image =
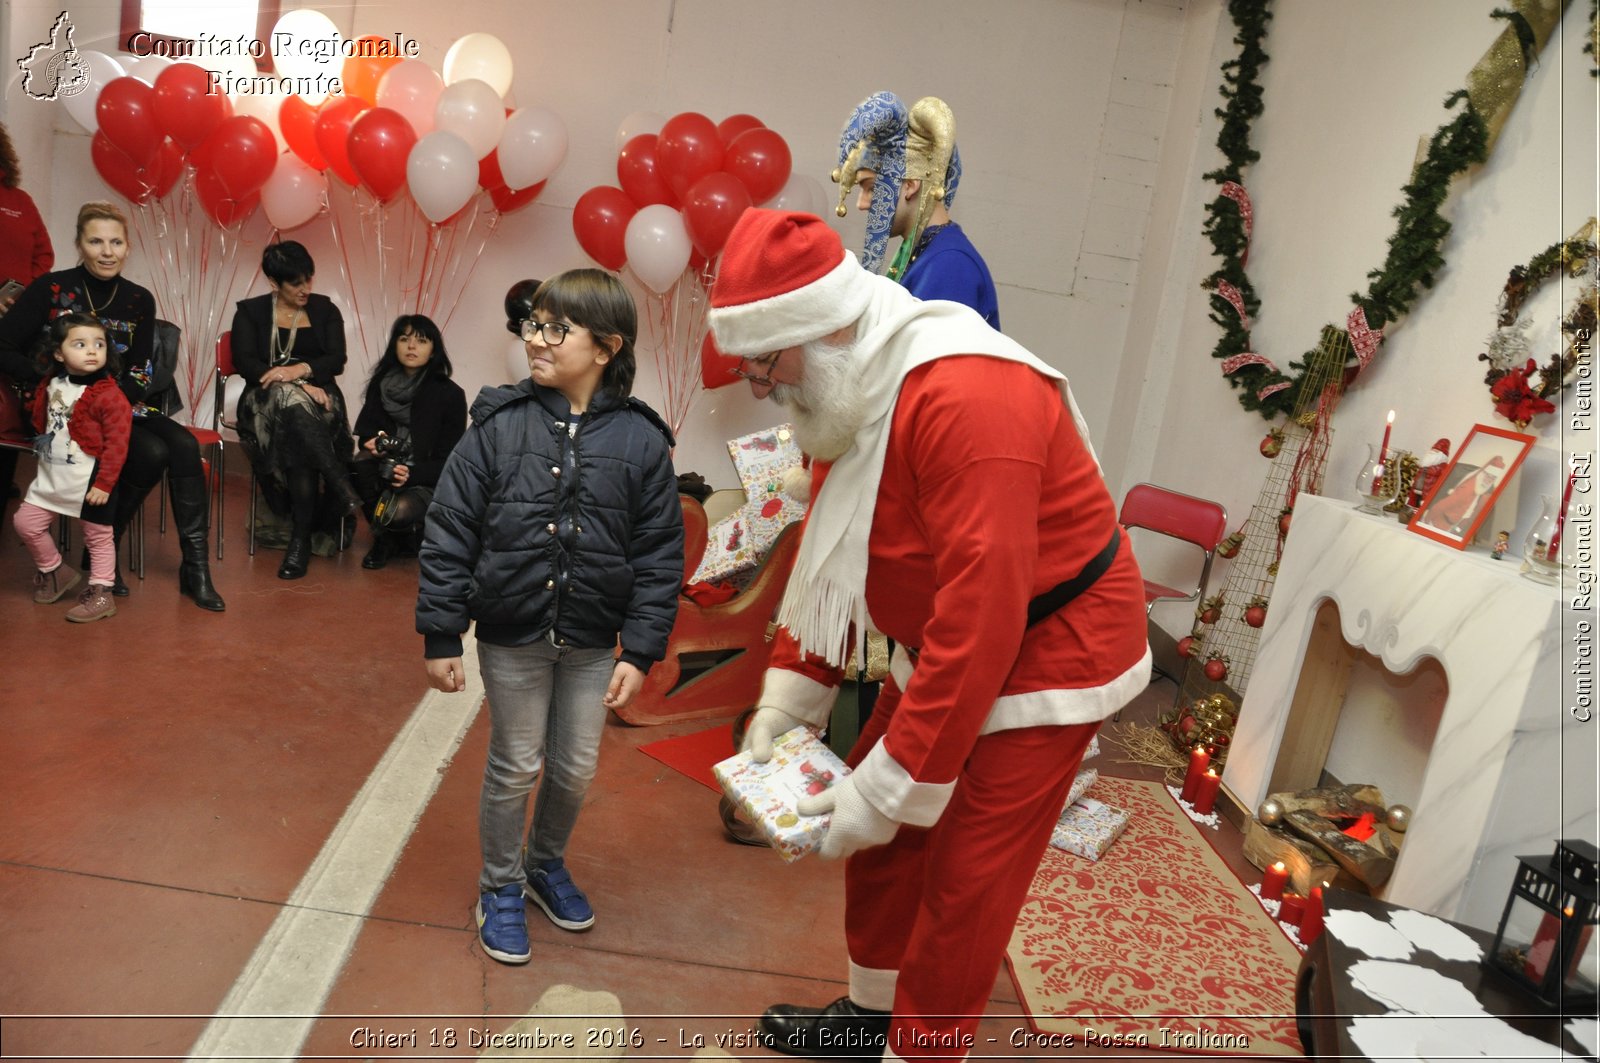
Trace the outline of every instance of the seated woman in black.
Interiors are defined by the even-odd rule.
[[[384,567],[397,548],[419,530],[444,463],[466,428],[467,405],[463,390],[450,379],[452,369],[438,325],[424,315],[403,315],[394,322],[388,344],[366,387],[364,404],[354,427],[360,451],[354,466],[357,486],[375,538],[361,565],[370,570]]]
[[[234,365],[247,383],[238,403],[239,436],[270,508],[291,520],[290,538],[277,576],[293,580],[305,575],[311,551],[310,538],[315,524],[339,522],[360,504],[346,473],[351,443],[345,404],[336,379],[346,365],[345,327],[339,310],[327,297],[311,293],[315,263],[300,243],[289,241],[267,246],[261,264],[272,292],[238,302],[231,337]]]

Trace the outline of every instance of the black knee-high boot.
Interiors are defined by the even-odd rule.
[[[223,611],[226,605],[211,583],[208,558],[208,500],[203,476],[170,478],[171,505],[182,557],[179,573],[180,592],[192,598],[199,607],[212,611]]]

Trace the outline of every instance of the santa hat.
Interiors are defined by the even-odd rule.
[[[816,215],[749,208],[743,213],[728,237],[711,295],[708,319],[718,347],[727,354],[741,356],[761,355],[821,339],[858,320],[868,304],[871,290],[854,255],[845,250],[839,236]]]

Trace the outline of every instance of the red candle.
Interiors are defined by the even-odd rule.
[[[1547,561],[1554,561],[1558,559],[1565,514],[1568,508],[1573,491],[1578,459],[1574,457],[1572,461],[1571,470],[1567,479],[1561,503],[1555,518],[1555,527],[1547,551]]]
[[[1305,910],[1306,899],[1300,895],[1292,893],[1286,893],[1282,896],[1278,921],[1298,926]]]
[[[1197,780],[1192,806],[1195,813],[1205,815],[1212,812],[1220,786],[1220,778],[1215,769],[1209,769]]]
[[[1310,890],[1301,919],[1299,935],[1301,943],[1308,945],[1315,941],[1323,931],[1324,925],[1323,892],[1321,886]]]
[[[1395,410],[1389,410],[1387,417],[1386,425],[1380,449],[1380,453],[1379,462],[1387,464],[1387,454],[1390,441],[1392,426],[1395,416]]]
[[[1284,862],[1279,861],[1264,870],[1261,885],[1260,896],[1264,899],[1282,899],[1288,876]]]
[[[1191,803],[1194,799],[1196,786],[1209,765],[1209,754],[1203,746],[1197,744],[1191,752],[1186,775],[1180,795],[1180,800]]]

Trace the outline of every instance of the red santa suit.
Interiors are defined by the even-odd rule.
[[[880,630],[898,644],[891,678],[851,756],[853,786],[880,814],[901,825],[888,844],[857,851],[846,863],[850,999],[862,1007],[894,1011],[885,1059],[960,1059],[967,1054],[1025,895],[1081,759],[1099,724],[1146,687],[1150,669],[1142,579],[1125,538],[1101,576],[1074,601],[1030,627],[1029,601],[1083,571],[1116,532],[1116,510],[1059,374],[955,303],[919,303],[891,281],[861,273],[870,293],[857,324],[858,352],[870,413],[853,446],[818,481],[803,544],[780,617],[785,625],[760,701],[820,727],[827,723],[851,630]]]

